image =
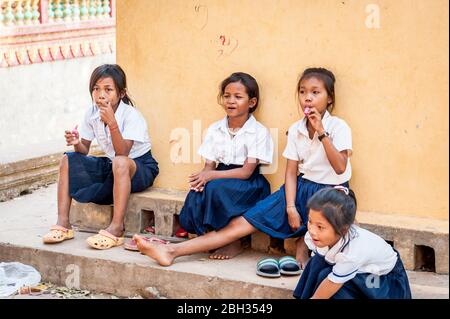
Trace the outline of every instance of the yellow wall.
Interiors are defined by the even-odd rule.
[[[279,128],[278,141],[279,166],[275,174],[267,175],[274,192],[283,182],[285,162],[281,157],[286,141],[285,131],[298,117],[295,88],[299,73],[308,66],[325,66],[336,74],[337,105],[334,113],[346,120],[352,128],[354,153],[352,158],[353,176],[351,183],[359,199],[359,210],[441,218],[448,219],[449,206],[448,133],[448,0],[349,1],[325,0],[243,0],[229,1],[209,0],[201,1],[179,0],[117,0],[117,61],[126,69],[131,93],[148,122],[153,145],[153,153],[161,165],[156,187],[187,189],[187,174],[202,168],[201,163],[175,164],[170,161],[170,135],[173,128],[185,128],[193,133],[193,120],[201,120],[202,129],[225,115],[216,102],[219,82],[234,71],[248,72],[257,79],[262,93],[260,106],[256,118],[268,127]],[[377,4],[380,12],[379,28],[367,28],[376,13],[368,4]]]

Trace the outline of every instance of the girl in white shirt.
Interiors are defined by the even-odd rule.
[[[61,160],[58,187],[58,219],[56,225],[52,226],[50,232],[43,237],[44,243],[58,243],[74,237],[69,220],[69,213],[72,198],[83,203],[91,202],[104,205],[114,203],[113,217],[110,226],[91,237],[86,240],[91,247],[99,249],[106,249],[123,244],[124,222],[124,217],[130,192],[140,192],[151,186],[159,171],[158,166],[151,153],[151,144],[145,119],[134,107],[126,91],[126,75],[119,65],[106,64],[96,68],[91,75],[89,86],[93,104],[87,111],[79,131],[75,128],[71,131],[65,131],[66,145],[73,145],[75,152],[67,152]],[[87,156],[93,139],[97,139],[99,145],[105,153],[106,157]]]
[[[273,144],[269,130],[256,120],[252,113],[257,109],[259,100],[259,88],[255,79],[247,73],[238,72],[233,74],[221,82],[218,101],[224,108],[226,116],[209,127],[203,142],[198,152],[206,161],[202,171],[190,175],[189,182],[191,190],[188,194],[179,216],[179,222],[182,228],[188,232],[202,235],[209,231],[217,231],[229,224],[232,219],[241,215],[259,201],[270,195],[270,185],[266,179],[259,171],[260,164],[268,164],[272,162],[273,150]],[[240,240],[236,240],[213,253],[210,257],[216,259],[225,259],[232,258],[240,252],[242,247]]]
[[[348,186],[348,182],[351,176],[351,170],[349,158],[352,147],[351,131],[348,125],[341,119],[330,115],[335,99],[335,93],[334,88],[335,78],[331,71],[321,68],[309,68],[303,72],[297,84],[297,91],[300,103],[299,108],[304,116],[301,120],[296,122],[289,128],[287,144],[283,156],[287,158],[287,164],[285,176],[285,184],[277,191],[259,202],[253,207],[244,212],[242,216],[234,219],[225,227],[217,232],[212,232],[184,243],[171,245],[158,245],[146,242],[142,238],[138,244],[141,251],[155,260],[162,265],[170,265],[176,257],[212,249],[225,245],[230,242],[259,230],[273,237],[283,239],[293,237],[298,237],[297,246],[297,261],[290,262],[288,269],[281,269],[285,273],[296,274],[300,273],[300,267],[304,268],[308,259],[308,250],[302,238],[307,231],[306,224],[308,219],[306,205],[308,199],[316,192],[324,187],[339,185]],[[279,276],[281,266],[276,262],[269,264],[269,269],[265,269],[265,263],[258,264],[257,273],[270,277]]]
[[[303,298],[324,299],[328,298],[339,299],[367,298],[372,299],[411,299],[411,293],[407,275],[398,253],[382,238],[354,224],[356,212],[356,199],[354,193],[350,189],[340,186],[323,189],[314,194],[309,200],[307,206],[309,210],[308,231],[305,236],[305,241],[309,249],[313,251],[313,256],[308,263],[294,292],[294,297]]]

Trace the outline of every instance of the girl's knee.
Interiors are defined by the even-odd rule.
[[[130,168],[130,163],[128,157],[122,156],[116,156],[112,161],[112,169],[114,173],[128,173]]]
[[[67,168],[68,166],[68,156],[65,154],[64,154],[61,159],[60,162],[60,168]]]

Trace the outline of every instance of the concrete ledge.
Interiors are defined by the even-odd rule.
[[[394,247],[399,251],[406,269],[411,270],[419,270],[421,259],[420,246],[425,246],[434,249],[436,273],[449,274],[449,264],[448,221],[377,213],[357,212],[357,221],[363,227],[377,234],[386,240],[392,242]],[[141,232],[153,219],[157,235],[168,236],[173,236],[173,225],[174,215],[178,215],[184,203],[187,193],[186,191],[175,191],[153,188],[144,192],[131,195],[125,220],[126,231],[132,233]],[[71,209],[71,222],[82,229],[92,229],[97,230],[108,226],[112,217],[112,207],[89,204],[74,203]],[[296,244],[294,239],[288,239],[281,243],[281,247],[273,247],[271,238],[260,231],[252,235],[251,248],[257,251],[265,253],[295,255]]]
[[[5,201],[18,196],[23,192],[33,190],[45,185],[53,183],[57,180],[58,170],[58,165],[63,153],[50,155],[12,163],[0,164],[0,201]]]
[[[65,151],[55,153],[52,153],[48,155],[40,156],[16,161],[8,163],[0,163],[0,202],[8,200],[21,195],[22,193],[26,193],[34,190],[42,186],[45,186],[53,183],[57,181],[59,168],[59,163]],[[101,155],[102,153],[98,146],[94,145],[91,149],[91,155]]]
[[[436,273],[445,274],[449,274],[449,222],[444,220],[422,218],[418,217],[407,216],[386,214],[369,212],[358,212],[357,219],[361,226],[377,234],[386,240],[392,242],[394,247],[399,251],[406,269],[411,270],[416,270],[419,268],[420,258],[419,246],[426,246],[434,250],[435,260],[435,267]]]
[[[418,246],[426,246],[434,249],[435,263],[435,269],[438,274],[449,274],[449,234],[448,229],[449,225],[448,221],[442,220],[421,218],[408,216],[384,214],[380,213],[357,212],[357,221],[361,227],[373,232],[385,239],[385,240],[393,243],[394,248],[398,250],[402,258],[404,265],[407,270],[419,270],[420,254]],[[252,249],[262,252],[276,252],[276,250],[270,248],[270,237],[259,232],[252,235]],[[295,239],[288,239],[284,241],[284,250],[277,253],[286,253],[290,255],[295,255]]]
[[[131,194],[127,208],[127,212],[125,218],[125,230],[130,233],[138,233],[143,231],[145,227],[149,225],[153,218],[156,235],[169,236],[173,236],[173,227],[174,215],[178,215],[182,208],[187,194],[187,191],[176,191],[154,188],[150,188],[144,192]],[[73,201],[71,208],[70,217],[71,223],[81,229],[98,230],[107,227],[112,219],[113,209],[113,205],[108,205],[84,204]]]
[[[0,203],[0,214],[2,218],[0,225],[0,261],[16,261],[31,265],[40,271],[43,280],[65,285],[76,285],[79,278],[79,288],[122,296],[133,296],[142,289],[152,287],[159,291],[161,296],[173,298],[292,298],[292,291],[298,282],[298,277],[283,277],[275,279],[263,278],[256,275],[256,264],[259,258],[268,256],[249,249],[234,259],[222,261],[208,259],[208,254],[197,254],[177,259],[175,263],[169,267],[161,267],[148,258],[136,252],[125,251],[121,246],[105,251],[91,249],[84,240],[91,234],[76,231],[75,239],[54,245],[42,245],[42,236],[48,232],[49,228],[56,220],[56,186],[55,184],[14,200]],[[448,298],[448,275],[442,275],[426,272],[408,272],[414,298]]]
[[[85,242],[88,234],[76,232],[75,239],[58,245],[44,245],[35,240],[27,245],[0,243],[0,257],[2,261],[17,261],[33,266],[40,272],[43,281],[49,281],[57,284],[68,285],[78,282],[80,288],[98,292],[107,293],[125,297],[135,295],[147,287],[154,287],[161,296],[169,298],[197,298],[218,299],[227,298],[236,299],[240,298],[253,299],[292,299],[292,293],[298,281],[299,276],[278,278],[274,280],[257,276],[255,272],[256,262],[264,255],[251,251],[247,251],[231,260],[224,261],[210,260],[206,254],[199,254],[179,258],[171,267],[161,267],[145,256],[137,252],[130,252],[118,247],[103,251],[91,249]]]

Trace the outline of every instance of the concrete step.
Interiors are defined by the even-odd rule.
[[[391,244],[400,254],[407,270],[429,269],[441,274],[449,274],[449,243],[448,220],[429,219],[410,216],[358,211],[357,220],[362,227],[379,235]],[[125,229],[131,232],[140,232],[147,226],[151,224],[155,226],[157,235],[172,236],[174,232],[173,226],[175,217],[182,209],[187,192],[154,188],[152,187],[143,192],[131,194],[125,219]],[[100,229],[105,228],[109,225],[113,215],[113,205],[80,204],[74,201],[71,208],[71,223],[83,229]],[[275,240],[260,232],[256,232],[251,237],[251,248],[264,253],[271,251],[295,255],[295,239],[288,239],[283,241]]]
[[[131,252],[119,247],[104,251],[94,250],[87,246],[85,239],[91,234],[82,232],[76,232],[76,238],[56,245],[42,245],[42,236],[56,220],[56,186],[52,185],[27,195],[0,204],[0,215],[2,219],[0,226],[0,261],[17,261],[34,266],[41,274],[42,280],[64,285],[73,286],[101,293],[105,293],[121,296],[134,296],[147,287],[152,287],[160,296],[171,298],[263,298],[271,299],[292,298],[292,292],[300,277],[283,277],[275,279],[263,278],[255,274],[256,260],[267,255],[250,249],[233,259],[224,261],[210,260],[207,254],[200,254],[179,258],[171,267],[161,267],[145,256],[137,252]],[[449,297],[448,275],[420,272],[408,272],[414,298],[427,298],[436,299]]]
[[[48,185],[56,182],[58,177],[59,163],[65,151],[73,151],[73,147],[61,146],[61,140],[57,143],[53,142],[40,144],[30,148],[25,148],[5,153],[0,155],[0,202],[8,200],[21,195],[21,194],[28,193],[40,187]],[[103,154],[98,145],[92,145],[90,152],[94,156]]]

